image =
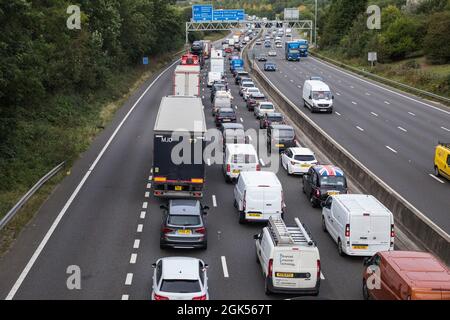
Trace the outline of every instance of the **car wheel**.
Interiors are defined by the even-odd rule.
[[[165,248],[166,250],[166,246],[164,244],[160,243],[160,249],[164,250]]]
[[[233,205],[235,208],[238,208],[238,205],[236,200],[234,200]]]
[[[325,219],[325,218],[322,214],[322,228],[323,232],[327,233],[328,232],[327,229]]]
[[[364,300],[370,300],[370,295],[368,289],[367,284],[365,280],[363,280],[362,292]]]
[[[256,255],[256,262],[259,266],[260,262],[258,255],[256,250],[255,253],[256,251],[255,257]]]
[[[437,166],[435,166],[434,169],[434,174],[437,178],[438,176],[439,178],[440,174],[439,170]]]
[[[311,193],[310,198],[310,202],[313,208],[316,208],[317,207],[317,203],[316,200],[315,200],[313,195]]]
[[[203,250],[207,250],[207,243],[206,241],[204,245],[201,249]]]
[[[344,256],[345,255],[342,247],[342,242],[340,238],[338,241],[338,252],[340,256]]]
[[[270,279],[266,278],[265,283],[265,294],[267,295],[271,295],[272,292],[270,291],[269,286],[269,280]]]
[[[245,212],[240,212],[239,215],[239,224],[244,224],[246,222],[245,217]]]
[[[303,181],[302,186],[302,191],[305,195],[306,193],[305,186],[304,181],[305,180],[301,180]]]

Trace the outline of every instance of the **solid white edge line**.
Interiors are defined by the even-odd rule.
[[[397,92],[371,82],[360,78],[348,72],[346,72],[321,61],[319,59],[313,58],[311,58],[321,64],[347,75],[358,80],[366,83],[381,89],[387,91],[396,95],[404,98],[418,103],[436,110],[447,114],[450,115],[450,112],[431,105],[421,101]]]
[[[128,118],[145,95],[162,76],[173,66],[179,62],[179,58],[158,75],[155,79],[147,88],[138,99],[125,116],[115,130],[93,163],[64,206],[56,218],[48,231],[18,278],[5,299],[6,300],[12,300],[42,251],[53,233],[63,217],[83,186],[93,170],[96,166]]]
[[[217,203],[216,196],[214,195],[212,195],[213,207],[217,207]]]
[[[223,272],[225,278],[229,278],[229,276],[226,260],[225,256],[221,256],[221,260],[222,264]]]
[[[429,174],[430,178],[431,177],[442,184],[444,184],[446,183],[434,175],[433,174]]]

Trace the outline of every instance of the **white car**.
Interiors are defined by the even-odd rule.
[[[283,47],[282,43],[276,43],[276,48],[283,48]]]
[[[241,96],[243,96],[244,91],[249,88],[254,88],[255,86],[255,85],[251,79],[250,80],[246,80],[241,83],[239,91]]]
[[[237,180],[239,176],[242,172],[253,171],[260,171],[261,167],[259,163],[258,156],[254,146],[250,144],[226,144],[225,156],[224,157],[223,171],[225,178],[225,182],[231,182]]]
[[[269,51],[268,54],[268,56],[272,57],[277,56],[277,52],[275,51]]]
[[[281,154],[281,160],[283,168],[287,171],[289,175],[298,174],[304,174],[308,172],[311,167],[318,164],[315,154],[308,148],[303,148],[297,147],[295,148],[289,148]]]
[[[209,300],[207,271],[208,265],[201,260],[196,258],[184,257],[169,257],[162,258],[152,265],[154,269],[152,292],[151,300]]]
[[[261,93],[260,90],[256,87],[251,87],[253,88],[249,88],[243,91],[243,97],[246,102],[247,100],[251,94],[257,94]]]
[[[261,119],[267,113],[275,112],[275,108],[272,102],[265,101],[257,104],[254,109],[254,114],[257,119]]]

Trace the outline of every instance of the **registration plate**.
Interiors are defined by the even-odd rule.
[[[327,193],[327,194],[331,196],[336,195],[340,194],[338,193],[340,192],[332,191]]]
[[[282,144],[276,144],[276,147],[283,147],[286,145]]]
[[[191,234],[191,230],[178,230],[178,234],[185,235],[189,235]]]
[[[240,170],[233,170],[233,174],[240,174]]]
[[[301,167],[304,168],[309,168],[312,166],[308,164],[302,164]]]
[[[260,217],[263,215],[259,213],[248,213],[247,215],[250,217]]]
[[[277,272],[276,275],[276,277],[281,278],[294,278],[294,274],[292,273],[281,273]]]
[[[223,119],[223,122],[229,122],[231,120],[229,119]]]
[[[183,189],[183,187],[181,186],[175,186],[175,191],[182,191]]]
[[[366,245],[353,245],[352,248],[356,250],[367,250],[368,248],[368,246]]]

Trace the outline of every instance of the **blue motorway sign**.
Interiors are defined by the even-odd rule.
[[[245,20],[245,10],[241,9],[237,9],[235,10],[214,10],[213,16],[213,20],[216,21],[236,21]]]
[[[213,6],[211,5],[193,5],[192,8],[192,17],[194,22],[208,21],[212,21],[213,19]]]

